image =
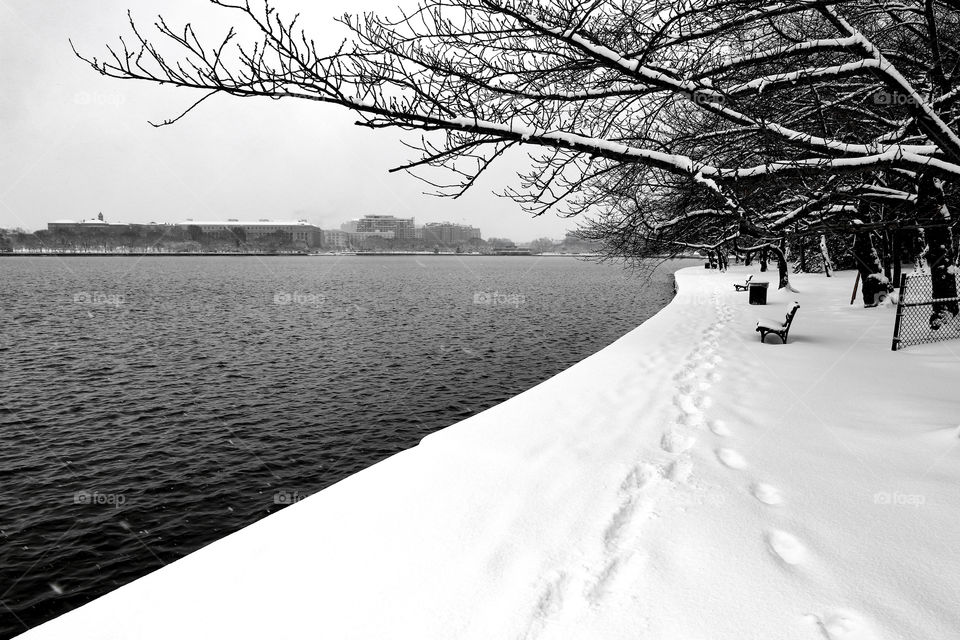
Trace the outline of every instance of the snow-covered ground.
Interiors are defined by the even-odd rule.
[[[749,306],[746,293],[733,292],[749,270],[737,267],[726,274],[691,268],[678,273],[679,296],[662,312],[611,346],[518,397],[426,438],[417,446],[20,637],[38,639],[305,638],[382,638],[758,640],[946,639],[960,637],[960,341],[890,351],[894,309],[849,305],[854,274],[793,276],[798,293],[772,290],[768,307]],[[781,317],[795,299],[801,304],[787,345],[760,343],[754,327],[758,317]]]

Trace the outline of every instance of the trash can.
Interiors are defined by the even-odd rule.
[[[766,305],[768,282],[751,282],[749,285],[749,304],[754,305]]]

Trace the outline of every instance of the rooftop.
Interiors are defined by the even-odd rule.
[[[249,221],[229,219],[225,220],[187,220],[176,224],[182,226],[215,226],[219,225],[235,227],[252,226],[316,226],[304,220],[273,220],[263,219],[255,221]]]

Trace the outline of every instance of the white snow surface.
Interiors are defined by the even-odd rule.
[[[750,270],[739,266],[724,274],[697,268],[678,271],[679,295],[666,309],[607,348],[521,395],[425,438],[422,443],[20,637],[31,640],[55,639],[288,638],[791,640],[947,639],[960,635],[960,394],[960,341],[890,351],[895,308],[849,305],[853,274],[791,276],[798,293],[771,290],[767,307],[749,306],[746,293],[733,291]],[[754,329],[758,315],[783,316],[794,299],[801,303],[787,345],[761,343]]]

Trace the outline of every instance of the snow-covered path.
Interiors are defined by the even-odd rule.
[[[772,292],[768,307],[751,307],[731,286],[748,272],[739,268],[724,274],[688,269],[677,273],[681,292],[666,309],[618,342],[520,396],[424,439],[419,445],[27,634],[23,638],[438,638],[517,639],[596,638],[821,640],[953,638],[960,634],[960,530],[956,524],[960,511],[960,342],[889,351],[894,311],[848,305],[853,275],[795,277],[800,293]],[[753,329],[757,316],[781,317],[794,299],[801,303],[788,345],[762,344]]]

